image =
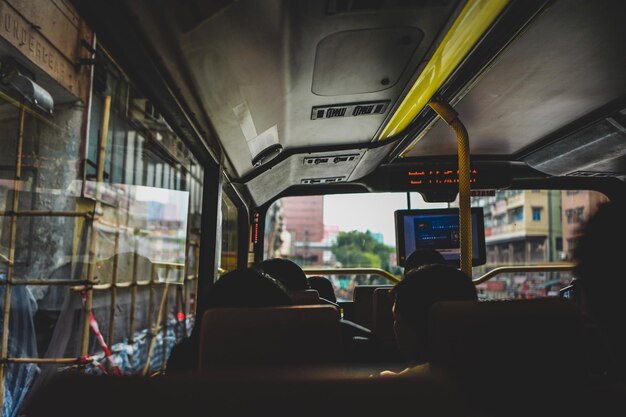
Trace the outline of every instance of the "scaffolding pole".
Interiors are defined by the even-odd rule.
[[[144,376],[148,374],[150,367],[150,363],[151,359],[154,349],[156,341],[156,335],[158,334],[160,325],[162,318],[164,308],[165,308],[167,297],[169,290],[169,283],[166,282],[162,294],[156,321],[155,325],[151,328],[149,333],[150,341],[147,356],[146,362],[144,366],[143,373]],[[152,326],[152,323],[149,323],[149,326]]]
[[[101,189],[104,179],[104,166],[106,158],[106,150],[111,103],[111,95],[106,95],[104,102],[103,114],[100,133],[100,138],[98,158],[97,173],[96,192],[94,204],[94,219],[91,226],[91,235],[89,245],[89,258],[87,279],[93,282],[95,279],[94,275],[96,259],[96,247],[97,233],[95,225],[96,216],[100,207]],[[93,290],[92,286],[88,286],[85,297],[83,329],[80,356],[87,356],[89,344],[90,316],[92,312],[93,294]]]
[[[17,229],[17,216],[13,215],[10,222],[10,231],[8,261],[6,280],[5,290],[4,295],[4,306],[2,328],[2,344],[0,352],[0,384],[0,417],[2,417],[2,411],[4,402],[6,363],[8,356],[8,345],[9,329],[10,311],[12,282],[14,273],[15,252]],[[23,107],[20,107],[18,130],[18,138],[16,150],[16,168],[12,193],[12,211],[17,213],[19,206],[19,183],[21,179],[22,163],[22,157],[24,137],[25,111]]]

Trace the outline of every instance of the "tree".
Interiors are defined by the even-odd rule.
[[[332,251],[338,261],[345,267],[355,267],[378,268],[389,270],[389,260],[390,254],[394,252],[394,248],[386,245],[375,240],[372,234],[369,230],[365,232],[353,231],[347,232],[340,232],[337,237],[337,241],[333,246]]]

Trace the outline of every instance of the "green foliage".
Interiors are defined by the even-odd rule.
[[[337,260],[341,263],[343,267],[356,267],[379,268],[389,270],[389,260],[390,254],[394,252],[393,248],[377,241],[373,238],[372,234],[369,230],[364,233],[359,231],[341,232],[337,237],[337,241],[332,250]]]

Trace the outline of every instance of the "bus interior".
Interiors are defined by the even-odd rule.
[[[0,416],[81,415],[345,415],[624,415],[625,383],[609,371],[612,360],[599,327],[589,318],[576,283],[574,251],[581,228],[603,201],[626,202],[626,3],[618,0],[8,0],[0,3],[0,121],[3,138],[0,168],[0,294],[3,323],[0,356]],[[439,305],[430,313],[432,362],[461,371],[421,377],[376,377],[381,370],[405,368],[394,342],[391,288],[402,280],[404,260],[418,240],[407,213],[427,224],[430,216],[449,214],[460,223],[452,236],[450,262],[473,278],[479,302]],[[286,308],[209,310],[203,297],[221,275],[275,257],[292,259],[309,275],[327,276],[335,287],[335,307],[310,303]],[[173,347],[193,334],[201,338],[200,368],[184,374],[167,371]],[[354,337],[349,354],[341,350],[338,316],[364,327],[371,337]],[[268,357],[285,361],[281,367],[262,366]],[[390,225],[385,234],[375,226],[382,219]],[[606,240],[624,240],[619,230]],[[364,216],[362,227],[350,222]]]

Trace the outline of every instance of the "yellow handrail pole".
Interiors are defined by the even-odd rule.
[[[377,140],[384,140],[401,133],[428,103],[442,85],[454,71],[508,4],[508,0],[467,0],[466,4],[405,97],[380,134]],[[416,139],[404,150],[402,157],[415,143]]]
[[[460,243],[460,269],[470,277],[472,276],[472,230],[470,192],[470,159],[469,138],[466,128],[458,118],[456,111],[447,103],[440,102],[435,100],[427,103],[446,123],[452,127],[456,134],[457,138],[458,160],[459,190],[459,221]]]

